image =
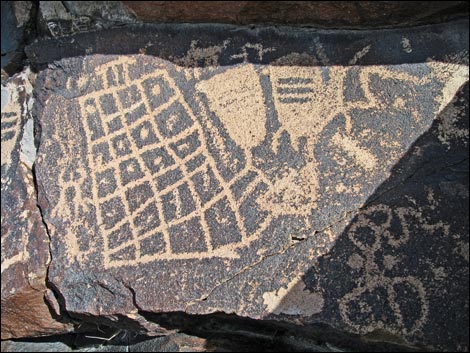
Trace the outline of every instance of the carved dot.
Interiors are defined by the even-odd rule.
[[[127,160],[120,163],[119,167],[121,174],[121,178],[122,184],[123,186],[131,182],[132,181],[138,180],[144,177],[144,175],[141,170],[137,161],[134,157],[131,159]]]
[[[355,253],[349,257],[347,264],[353,269],[360,269],[363,267],[364,261],[362,257],[359,254]]]
[[[132,136],[138,148],[141,148],[147,145],[154,144],[158,143],[159,140],[158,140],[154,131],[149,121],[145,121],[132,130]]]
[[[118,156],[123,156],[132,153],[131,147],[130,143],[125,134],[122,134],[112,139],[112,145],[115,151]]]

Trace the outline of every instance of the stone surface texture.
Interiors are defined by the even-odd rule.
[[[468,2],[462,1],[432,2],[416,1],[412,2],[370,1],[349,2],[345,1],[281,1],[140,1],[39,1],[38,30],[40,36],[62,37],[67,35],[142,22],[159,23],[227,23],[240,25],[261,24],[306,25],[329,28],[378,28],[437,23],[468,16]]]
[[[46,335],[66,332],[70,326],[57,322],[45,301],[47,267],[50,261],[49,246],[49,239],[37,205],[32,169],[35,153],[33,130],[33,120],[31,114],[32,102],[32,85],[30,81],[32,74],[27,70],[2,83],[1,92],[1,205],[1,312],[2,316],[1,339]]]
[[[147,318],[159,323],[158,313],[181,312],[200,315],[222,312],[250,318],[302,325],[324,324],[369,341],[388,342],[406,347],[466,351],[468,345],[468,21],[413,29],[353,33],[298,30],[281,34],[275,29],[255,30],[227,28],[223,35],[214,28],[189,36],[191,26],[176,33],[172,26],[128,29],[97,34],[86,56],[53,62],[55,56],[73,56],[82,51],[88,34],[81,34],[54,49],[54,40],[39,42],[28,49],[34,63],[51,63],[38,77],[35,116],[41,139],[35,166],[39,202],[51,239],[52,261],[47,275],[64,311],[75,318],[141,325]],[[96,39],[121,37],[120,45],[111,47]],[[163,44],[178,41],[178,52]],[[126,55],[141,43],[139,55]]]
[[[31,21],[34,11],[34,6],[32,1],[3,1],[1,4],[1,67],[2,69],[10,70],[16,68],[18,60],[24,55],[23,53],[25,38],[31,30]]]
[[[437,2],[426,2],[422,1],[406,2],[380,1],[359,1],[353,2],[339,1],[200,1],[122,1],[140,20],[155,22],[214,22],[240,24],[265,23],[298,24],[305,24],[329,27],[380,27],[426,23],[442,19],[458,12],[468,10],[468,4],[462,1]]]
[[[137,22],[134,17],[120,1],[40,1],[39,6],[38,25],[39,35],[46,36],[59,37],[75,33],[95,30],[117,26]]]

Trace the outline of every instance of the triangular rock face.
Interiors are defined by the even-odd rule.
[[[367,223],[367,210],[358,223],[347,225],[380,186],[403,170],[395,169],[421,135],[425,135],[468,77],[468,66],[438,62],[380,66],[280,66],[245,64],[209,68],[185,69],[160,59],[143,55],[116,56],[94,55],[83,58],[65,59],[41,74],[40,82],[47,91],[39,94],[44,105],[38,112],[41,140],[36,166],[39,200],[52,241],[52,261],[48,277],[63,299],[64,309],[73,315],[137,318],[137,311],[154,313],[180,311],[202,314],[220,311],[255,318],[269,318],[306,323],[320,321],[360,334],[381,329],[416,343],[432,343],[431,338],[415,338],[415,333],[426,325],[438,294],[428,292],[426,279],[401,273],[386,275],[399,259],[385,254],[385,269],[378,268],[374,258],[381,248],[376,237],[385,237],[393,255],[419,230],[381,230],[412,218],[426,230],[431,230],[418,205],[391,209],[377,205],[377,220]],[[341,297],[335,297],[336,307],[326,295],[334,287],[328,279],[329,272],[339,276],[334,264],[325,265],[326,272],[313,274],[312,269],[345,237],[343,229],[369,229],[350,240],[362,253],[351,252],[345,260],[353,270],[368,272]],[[379,316],[380,305],[365,297],[380,298],[384,290],[390,301],[390,312],[374,326],[367,314]],[[404,314],[411,297],[418,300],[423,309]],[[450,238],[452,226],[443,222],[440,228]],[[365,306],[357,309],[357,298],[364,298]],[[413,174],[404,168],[405,178]],[[336,279],[339,293],[342,279]]]

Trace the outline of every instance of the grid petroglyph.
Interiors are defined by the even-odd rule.
[[[80,97],[79,103],[84,122],[93,181],[93,200],[96,207],[97,220],[104,240],[103,256],[106,266],[151,262],[158,255],[158,259],[179,259],[213,257],[235,257],[235,248],[246,245],[257,236],[246,231],[231,186],[248,172],[248,166],[241,172],[240,177],[227,181],[219,174],[215,161],[208,152],[201,125],[193,114],[178,88],[165,70],[159,70],[134,80],[129,79],[128,67],[121,62],[105,64],[96,71],[107,73],[103,78],[103,89]],[[221,224],[231,229],[233,235],[219,242],[210,235],[219,230],[210,228],[206,218],[214,219],[210,224]],[[262,181],[256,177],[249,184],[245,194]],[[195,167],[191,162],[198,159],[204,161]],[[167,96],[162,98],[162,92],[172,92]],[[256,231],[262,231],[267,222]],[[185,246],[178,245],[182,239]]]

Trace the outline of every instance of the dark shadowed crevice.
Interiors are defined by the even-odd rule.
[[[44,219],[43,211],[38,202],[36,203],[37,207],[41,216],[41,219],[46,233],[49,240],[49,262],[47,266],[47,269],[45,281],[46,281],[45,285],[49,292],[45,296],[44,301],[48,306],[52,317],[58,321],[64,323],[69,323],[75,321],[70,317],[65,309],[65,300],[53,283],[49,281],[49,267],[52,261],[53,257],[50,231],[47,224]],[[35,170],[35,166],[34,163],[31,172],[33,177],[33,181],[35,190],[36,200],[38,200],[38,188],[36,175]]]
[[[16,2],[12,1],[2,1],[2,61],[2,81],[4,73],[10,77],[21,71],[29,62],[24,51],[25,46],[30,44],[37,38],[36,21],[37,13],[39,2],[33,1]],[[21,16],[20,22],[19,24],[17,16]]]
[[[218,346],[217,342],[244,342],[244,346],[239,346],[246,351],[333,351],[344,351],[420,351],[421,349],[405,345],[377,343],[366,343],[358,337],[340,331],[324,324],[318,324],[304,326],[269,320],[257,320],[220,312],[204,315],[194,315],[181,312],[154,314],[142,311],[138,312],[148,320],[159,324],[164,328],[207,339],[209,345]]]

